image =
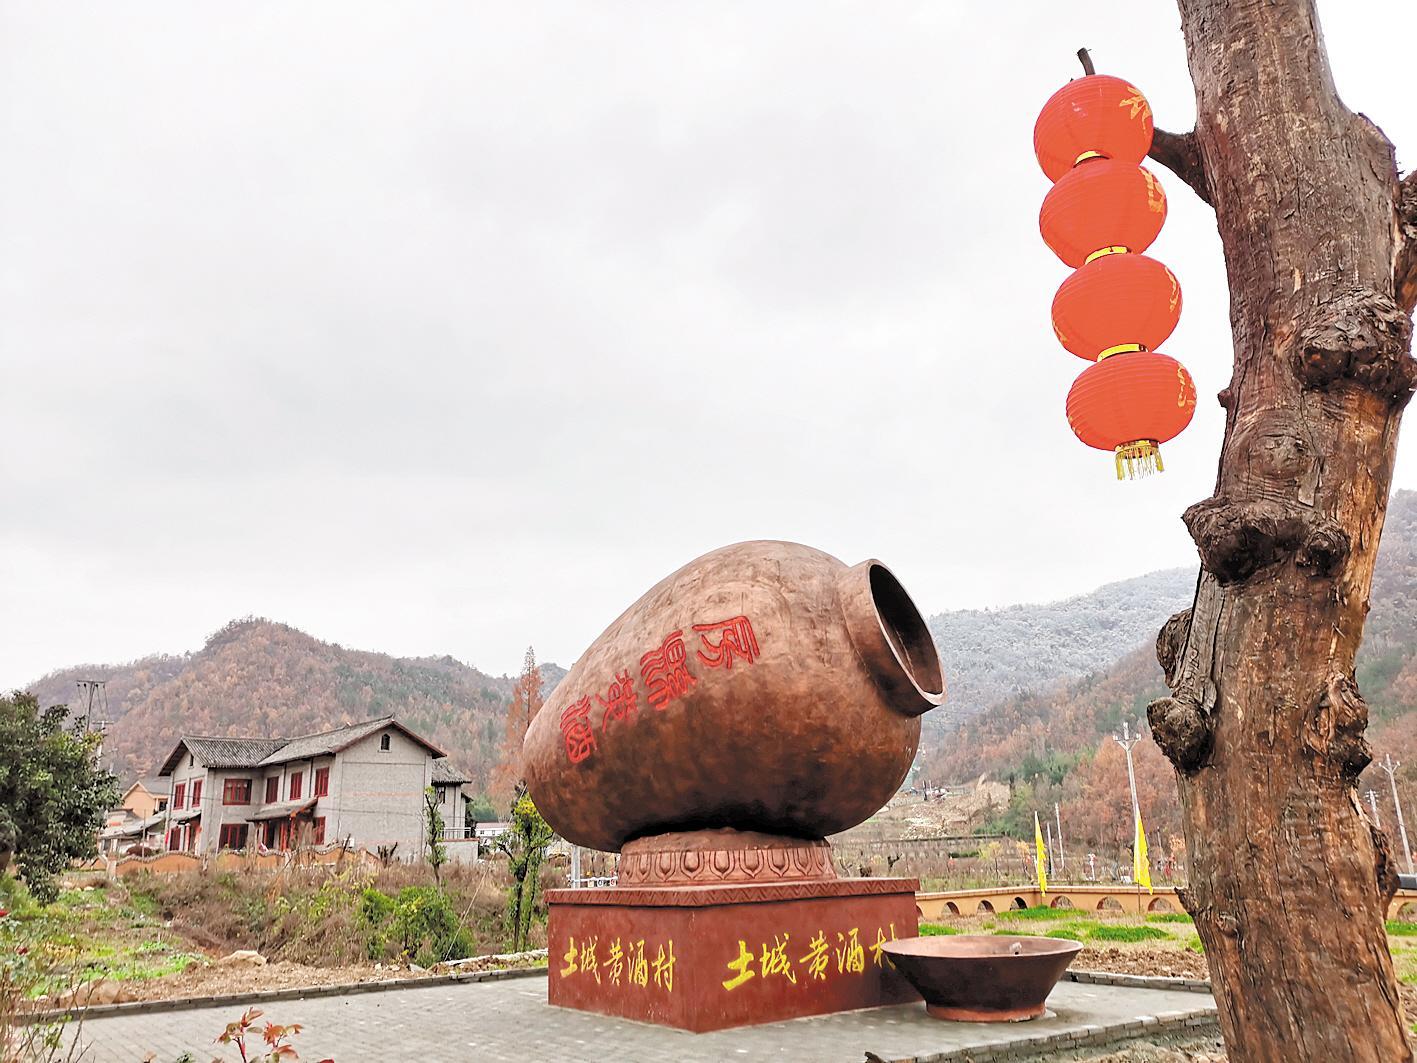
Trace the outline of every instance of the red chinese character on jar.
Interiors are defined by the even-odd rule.
[[[560,728],[562,732],[568,757],[572,764],[580,763],[589,757],[597,748],[589,716],[591,709],[590,697],[584,696],[563,711],[560,718]]]
[[[760,654],[758,644],[749,619],[741,615],[727,620],[714,623],[693,625],[693,631],[700,633],[702,646],[697,652],[697,657],[709,667],[731,669],[735,657],[743,659],[746,664],[752,664]],[[717,643],[713,639],[715,635],[719,636]]]
[[[637,693],[630,672],[626,670],[617,675],[609,687],[604,698],[598,693],[595,698],[603,708],[601,728],[605,731],[611,723],[627,720],[633,716],[637,710]]]
[[[661,647],[643,655],[640,662],[641,676],[647,687],[647,699],[656,710],[664,711],[670,701],[686,693],[697,682],[688,671],[686,661],[687,655],[683,640],[682,630],[676,630],[666,637]]]

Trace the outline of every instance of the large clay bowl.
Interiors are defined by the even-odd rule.
[[[917,937],[892,941],[883,947],[899,971],[914,985],[926,1002],[928,1014],[936,1018],[960,1021],[991,1022],[1029,1019],[1044,1014],[1046,998],[1083,946],[1079,941],[1029,936],[964,935]]]

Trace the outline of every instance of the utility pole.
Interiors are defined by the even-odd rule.
[[[1059,803],[1056,801],[1054,806],[1057,829],[1058,865],[1058,869],[1060,874],[1065,865],[1065,860],[1063,848],[1063,836],[1061,828],[1061,823]]]
[[[1390,753],[1385,755],[1385,759],[1382,768],[1389,776],[1397,821],[1407,867],[1408,874],[1413,874],[1414,870],[1412,857],[1395,780],[1395,772],[1401,766],[1401,762],[1393,762]]]
[[[92,679],[76,681],[80,700],[83,704],[82,727],[84,732],[96,732],[100,738],[95,753],[95,766],[101,766],[103,751],[103,744],[109,724],[106,691],[106,680]]]
[[[1377,796],[1375,790],[1369,789],[1366,794],[1372,812],[1374,827],[1381,829],[1380,818],[1377,803]]]
[[[1057,864],[1056,857],[1053,846],[1052,824],[1045,821],[1045,828],[1046,850],[1051,871],[1056,868]]]
[[[1134,816],[1133,833],[1135,833],[1135,824],[1139,817],[1139,808],[1132,754],[1132,749],[1140,740],[1142,736],[1131,736],[1128,721],[1123,721],[1123,735],[1119,737],[1114,734],[1113,738],[1125,751],[1129,782],[1132,808]]]
[[[1135,879],[1135,870],[1137,858],[1137,838],[1140,816],[1132,754],[1132,750],[1141,736],[1131,736],[1128,722],[1123,720],[1123,734],[1121,738],[1114,734],[1114,739],[1125,751],[1133,815],[1132,841],[1133,857],[1133,876]],[[1141,884],[1137,883],[1138,894]]]

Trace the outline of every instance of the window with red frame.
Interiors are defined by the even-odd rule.
[[[246,849],[248,834],[248,824],[225,824],[220,827],[219,841],[220,849]]]
[[[186,783],[176,784],[174,792],[174,806],[177,810],[183,808],[185,803]]]
[[[279,797],[279,777],[273,776],[266,779],[265,794],[265,803],[274,803],[278,801]]]
[[[199,779],[192,782],[190,800],[192,808],[198,807],[200,803],[203,786],[203,780]]]
[[[328,795],[329,791],[329,768],[324,767],[316,770],[314,780],[314,785],[313,796],[318,797],[324,797]]]
[[[312,839],[312,844],[317,845],[323,844],[325,839],[325,831],[326,821],[325,817],[320,817],[313,820]]]
[[[288,789],[288,799],[293,801],[302,798],[303,782],[303,773],[299,772],[292,772],[289,778]]]
[[[224,780],[223,793],[223,805],[249,805],[251,801],[251,795],[252,783],[250,778],[236,778]]]
[[[175,851],[179,848],[181,828],[172,828],[167,835],[167,848],[171,851]]]

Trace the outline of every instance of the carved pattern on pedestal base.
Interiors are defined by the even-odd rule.
[[[618,882],[621,887],[726,884],[743,883],[752,884],[790,881],[835,879],[837,875],[828,842],[784,838],[779,842],[758,846],[731,846],[716,848],[655,847],[655,838],[628,843],[621,854]]]

